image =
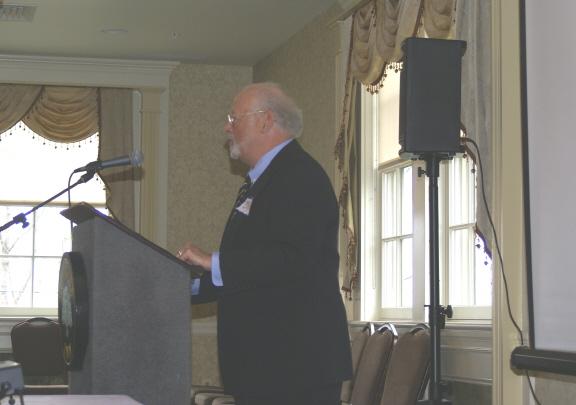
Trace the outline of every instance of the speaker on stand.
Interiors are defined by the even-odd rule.
[[[429,321],[431,337],[431,368],[428,400],[420,401],[419,404],[443,405],[451,403],[442,399],[441,384],[441,368],[440,331],[443,327],[446,316],[451,317],[451,306],[444,307],[439,304],[439,291],[438,184],[440,162],[463,152],[460,139],[461,77],[461,60],[466,48],[466,41],[417,38],[407,38],[403,44],[404,57],[400,81],[400,119],[399,128],[400,158],[426,161],[426,170],[422,172],[429,177],[429,257],[430,285]]]

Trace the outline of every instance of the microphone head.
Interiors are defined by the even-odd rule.
[[[130,162],[132,166],[138,167],[142,165],[144,158],[143,154],[140,150],[136,150],[132,152],[131,152],[129,156]]]

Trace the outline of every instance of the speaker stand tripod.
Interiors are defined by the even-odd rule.
[[[451,401],[441,398],[442,394],[441,383],[441,364],[440,331],[444,327],[446,316],[452,318],[452,309],[450,306],[444,307],[439,304],[439,295],[440,291],[439,280],[439,237],[438,232],[439,228],[438,211],[438,187],[439,167],[441,160],[451,159],[450,155],[445,153],[431,153],[419,157],[426,162],[426,170],[419,169],[419,175],[426,174],[429,179],[429,262],[430,287],[429,323],[431,338],[431,358],[429,392],[429,399],[417,402],[420,405],[451,405]]]

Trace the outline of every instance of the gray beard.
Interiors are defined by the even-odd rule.
[[[239,159],[241,152],[240,147],[234,140],[230,140],[229,145],[229,152],[230,158],[234,159],[235,160]]]

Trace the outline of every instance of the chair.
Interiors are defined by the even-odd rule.
[[[63,344],[60,326],[58,322],[45,318],[37,317],[16,324],[11,331],[11,338],[14,360],[21,365],[25,383],[31,378],[42,377],[46,379],[50,377],[65,377],[67,369],[63,359]],[[48,395],[53,394],[68,394],[68,385],[43,384],[41,385],[25,385],[24,394]]]
[[[192,404],[196,404],[196,398],[198,394],[205,393],[216,393],[224,396],[224,392],[223,387],[219,386],[205,385],[193,385],[191,389],[191,396]]]
[[[341,393],[341,402],[346,403],[350,403],[353,386],[359,363],[367,341],[370,335],[374,333],[375,329],[374,325],[372,323],[368,323],[351,340],[351,348],[353,371],[352,379],[343,382]]]
[[[373,334],[368,338],[357,369],[351,396],[351,404],[355,404],[369,405],[378,404],[382,390],[390,357],[398,335],[395,328],[392,324],[384,324]]]
[[[428,325],[420,324],[404,334],[398,339],[391,357],[380,403],[380,405],[414,405],[418,399],[422,398],[428,379],[428,375],[430,364],[430,330]]]
[[[219,397],[214,400],[211,405],[234,405],[235,403],[233,397],[229,396],[222,396],[224,397]]]
[[[224,392],[224,388],[222,386],[206,385],[193,385],[191,389],[191,405],[211,405],[213,400],[218,397],[227,397],[228,395]]]
[[[212,405],[224,403],[234,404],[234,400],[233,396],[225,394],[222,390],[219,392],[198,392],[193,399],[192,405]]]

